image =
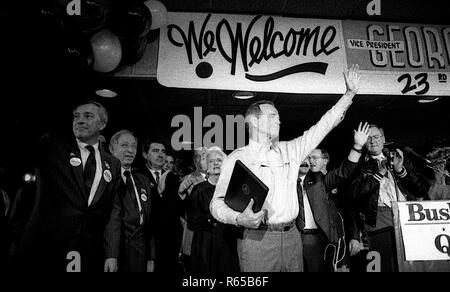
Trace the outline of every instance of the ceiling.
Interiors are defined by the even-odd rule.
[[[221,90],[177,89],[163,87],[154,80],[120,79],[98,74],[74,71],[54,55],[59,41],[51,38],[41,30],[34,9],[15,9],[7,4],[0,16],[0,25],[3,41],[0,50],[3,62],[2,95],[0,102],[0,129],[8,141],[0,146],[1,162],[8,167],[14,166],[17,172],[28,166],[27,161],[32,152],[33,141],[44,132],[51,131],[71,133],[71,108],[80,98],[100,85],[114,89],[119,93],[119,97],[112,100],[102,100],[110,112],[111,119],[105,134],[108,140],[112,133],[122,128],[129,128],[142,137],[152,134],[160,135],[169,140],[171,135],[177,128],[169,126],[172,119],[177,114],[192,115],[195,106],[202,106],[203,117],[209,114],[216,114],[220,116],[243,114],[248,105],[258,99],[268,99],[274,101],[280,113],[282,124],[281,139],[294,138],[316,122],[324,112],[338,100],[338,95],[307,95],[258,92],[256,98],[249,100],[238,100],[230,98],[234,92]],[[375,122],[385,127],[387,139],[417,149],[419,153],[424,153],[434,145],[449,144],[450,96],[430,104],[419,104],[413,96],[365,96],[356,96],[343,122],[324,141],[322,146],[330,151],[332,157],[343,158],[352,144],[352,130],[359,121]],[[383,15],[369,17],[366,13],[366,6],[370,0],[328,0],[257,0],[252,1],[234,0],[221,1],[217,0],[159,0],[171,11],[208,12],[243,14],[263,14],[336,19],[354,19],[422,23],[449,24],[448,11],[446,1],[431,1],[381,0]],[[29,5],[36,5],[36,0]]]

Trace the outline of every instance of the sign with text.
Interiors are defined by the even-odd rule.
[[[345,84],[342,72],[346,69],[344,46],[341,21],[263,16],[193,13],[181,13],[169,12],[168,17],[168,26],[161,28],[157,75],[157,79],[160,84],[170,87],[257,91],[298,93],[345,93]]]
[[[408,202],[398,202],[401,231],[404,244],[405,258],[408,261],[421,261],[444,260],[450,260],[450,201],[419,201],[415,202],[412,201]]]
[[[343,30],[346,48],[346,56],[348,64],[356,63],[360,66],[362,77],[359,93],[366,94],[420,95],[450,95],[450,86],[448,78],[450,74],[450,26],[415,24],[389,23],[361,21],[343,21]]]

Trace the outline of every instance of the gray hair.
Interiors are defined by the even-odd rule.
[[[76,105],[73,112],[81,106],[84,105],[91,104],[97,107],[98,108],[99,116],[100,120],[106,125],[108,121],[108,114],[106,109],[101,103],[91,100],[86,100]]]
[[[136,142],[137,143],[138,143],[138,139],[137,138],[134,134],[134,133],[129,130],[125,129],[123,129],[117,132],[111,137],[109,145],[109,149],[112,154],[113,150],[113,146],[117,145],[120,137],[125,134],[129,134],[133,136],[135,138]]]
[[[218,152],[222,157],[226,158],[227,156],[220,147],[216,146],[211,146],[213,147],[207,148],[207,157],[211,155],[209,154],[212,154],[212,152]]]

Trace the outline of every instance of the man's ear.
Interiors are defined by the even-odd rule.
[[[102,123],[100,127],[100,131],[101,131],[106,127],[106,123],[102,121]]]
[[[249,115],[247,118],[248,127],[250,128],[254,128],[257,127],[258,120],[256,116],[257,115]]]

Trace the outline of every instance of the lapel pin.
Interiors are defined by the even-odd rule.
[[[141,200],[145,202],[147,201],[147,196],[145,194],[141,194]]]
[[[105,170],[103,173],[104,180],[109,183],[109,181],[110,183],[112,179],[112,175],[110,171],[109,170]]]
[[[82,162],[80,158],[76,157],[72,157],[70,160],[70,164],[75,167],[79,167],[77,166],[81,165]]]

